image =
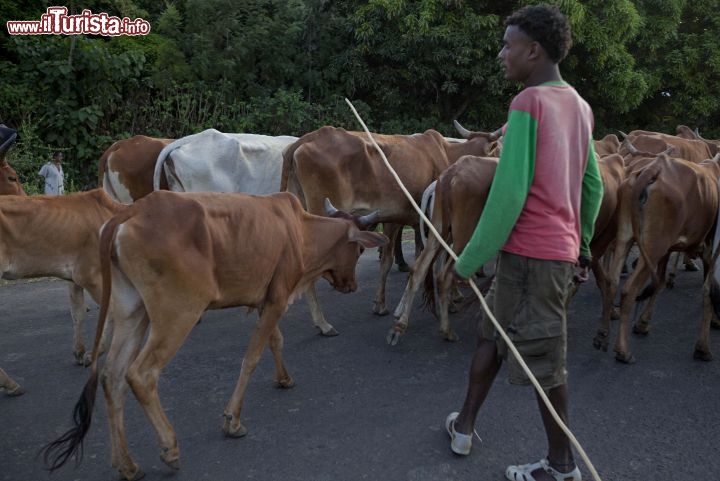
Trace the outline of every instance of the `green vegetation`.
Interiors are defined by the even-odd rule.
[[[343,99],[350,98],[372,130],[385,133],[413,133],[432,128],[453,136],[452,121],[455,117],[470,129],[492,131],[504,121],[508,102],[518,87],[505,81],[496,59],[502,35],[502,18],[529,1],[451,0],[243,0],[182,0],[159,2],[144,0],[91,0],[66,3],[71,14],[83,11],[149,20],[152,30],[148,36],[121,37],[40,35],[0,37],[0,122],[18,128],[21,139],[8,157],[32,193],[40,164],[49,159],[52,150],[64,150],[70,189],[95,187],[97,159],[113,141],[136,134],[175,138],[213,127],[223,131],[299,136],[323,125],[360,129]],[[617,130],[648,129],[672,133],[679,123],[699,128],[706,138],[720,138],[720,18],[715,11],[717,0],[588,0],[553,0],[571,17],[575,45],[562,67],[564,75],[593,106],[596,116],[596,138]],[[0,20],[39,20],[49,3],[38,0],[19,2],[0,0]]]

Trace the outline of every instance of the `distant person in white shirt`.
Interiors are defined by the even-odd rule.
[[[61,164],[64,155],[60,152],[54,152],[53,157],[51,162],[48,162],[42,166],[39,172],[40,176],[44,177],[45,181],[45,187],[44,191],[46,195],[64,195],[64,176]]]

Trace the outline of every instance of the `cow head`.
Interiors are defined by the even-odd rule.
[[[26,195],[19,181],[16,171],[3,159],[0,163],[0,195]]]
[[[355,270],[358,260],[365,248],[378,247],[388,244],[388,239],[385,235],[367,230],[376,225],[379,217],[378,211],[362,216],[354,216],[335,208],[326,197],[325,202],[326,214],[330,217],[344,220],[347,224],[347,236],[336,244],[330,254],[333,258],[332,267],[323,272],[322,276],[332,285],[334,289],[344,293],[352,292],[357,289]]]

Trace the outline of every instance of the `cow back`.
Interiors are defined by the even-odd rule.
[[[102,154],[98,166],[98,184],[105,189],[112,198],[121,203],[129,204],[143,197],[153,191],[153,175],[157,157],[164,147],[174,139],[157,138],[141,135],[137,135],[130,138],[117,141]],[[163,175],[158,181],[158,188],[167,189],[167,182]]]
[[[251,194],[262,195],[278,192],[280,188],[282,167],[282,153],[285,148],[297,140],[295,136],[270,136],[255,134],[234,133],[230,134],[209,129],[202,132],[181,138],[168,145],[159,153],[155,167],[154,178],[158,179],[162,172],[166,175],[169,189],[178,192],[239,192]]]

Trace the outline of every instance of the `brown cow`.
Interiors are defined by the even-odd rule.
[[[137,135],[130,138],[117,141],[104,152],[99,161],[98,168],[98,184],[106,190],[110,196],[119,202],[129,204],[143,197],[153,191],[153,177],[157,158],[161,150],[174,139],[157,138],[141,135]],[[160,180],[160,187],[167,190],[167,181],[163,173]]]
[[[55,277],[70,281],[71,310],[74,328],[74,345],[73,352],[78,365],[89,361],[83,340],[83,324],[87,314],[82,289],[87,290],[96,302],[100,302],[101,286],[100,270],[97,248],[99,240],[99,230],[103,223],[124,206],[115,202],[100,188],[90,191],[61,196],[0,196],[0,279],[16,279],[42,277]]]
[[[7,151],[12,145],[16,138],[17,134],[14,129],[10,129],[3,125],[0,125],[0,133],[2,133],[4,140],[0,149],[0,195],[26,195],[15,171],[5,160],[5,155]],[[4,388],[9,396],[19,396],[25,392],[5,371],[0,368],[0,389]]]
[[[625,156],[631,151],[627,145],[628,141],[636,150],[654,154],[659,154],[665,152],[672,148],[671,154],[675,157],[684,159],[691,162],[699,162],[714,157],[706,142],[702,140],[682,138],[674,135],[639,130],[635,130],[626,135],[623,142],[620,146],[618,153]]]
[[[596,153],[601,157],[618,153],[621,144],[618,138],[615,134],[608,134],[602,139],[594,141],[594,148]]]
[[[651,298],[634,327],[635,333],[646,334],[649,330],[649,321],[655,299],[662,288],[669,255],[673,251],[702,254],[705,276],[708,272],[712,230],[718,210],[718,178],[720,174],[720,155],[703,162],[695,163],[661,154],[645,166],[629,174],[620,189],[620,208],[618,214],[618,230],[612,255],[612,263],[608,274],[610,290],[603,303],[611,302],[618,287],[621,267],[634,240],[637,244],[641,254],[634,270],[624,284],[621,292],[620,323],[618,337],[614,349],[617,360],[628,363],[635,361],[628,347],[628,334],[631,311],[641,287],[647,279],[651,277]],[[607,350],[611,307],[604,305],[602,322],[594,340],[595,347]],[[696,351],[696,357],[706,358],[708,354]]]
[[[378,210],[390,242],[381,255],[380,281],[374,299],[374,313],[381,315],[388,314],[385,298],[386,279],[393,262],[392,246],[402,225],[418,226],[419,217],[385,165],[381,157],[364,132],[349,132],[343,129],[326,126],[302,137],[285,151],[281,188],[297,195],[310,213],[322,213],[324,197],[330,198],[340,209],[354,213]],[[412,196],[418,203],[425,188],[447,167],[464,154],[485,155],[495,144],[485,136],[478,135],[464,142],[450,142],[433,129],[420,134],[408,135],[372,135]],[[323,316],[318,304],[313,286],[308,289],[307,299],[316,325]]]
[[[713,156],[720,152],[720,140],[710,140],[702,138],[697,130],[694,131],[687,126],[683,125],[677,125],[676,130],[677,136],[683,138],[693,140],[700,140],[706,143],[710,151]]]
[[[498,159],[494,157],[464,156],[441,173],[437,181],[434,194],[431,222],[446,243],[451,244],[454,252],[459,254],[470,239],[482,212],[496,170]],[[394,313],[397,319],[387,336],[387,342],[392,345],[397,344],[400,338],[407,330],[414,297],[423,280],[429,275],[430,268],[433,262],[444,249],[435,235],[429,234],[426,245],[413,266],[403,295]],[[458,337],[449,324],[450,292],[448,284],[452,279],[446,266],[438,277],[440,329],[445,340],[456,341]],[[426,297],[431,296],[433,292],[426,292]]]
[[[16,172],[3,158],[0,162],[0,195],[19,195],[24,196],[26,194],[19,180]]]
[[[446,242],[452,239],[452,248],[456,254],[461,252],[471,237],[482,212],[494,175],[498,159],[467,156],[460,159],[441,174],[436,186],[432,223]],[[591,246],[594,261],[591,265],[598,285],[602,289],[605,283],[604,269],[599,261],[615,237],[616,226],[617,192],[625,174],[624,159],[618,153],[597,159],[604,187],[603,201],[595,224],[595,231]],[[428,241],[426,249],[417,260],[407,284],[404,295],[395,312],[398,320],[388,334],[387,341],[394,346],[407,328],[410,309],[421,279],[427,274],[430,264],[442,246],[433,235]],[[449,270],[453,262],[446,263],[438,278],[440,329],[447,340],[457,340],[456,336],[449,326],[450,291],[453,278]],[[432,291],[425,290],[426,299],[432,297]],[[426,289],[433,286],[426,283]]]
[[[247,433],[240,418],[246,387],[267,343],[276,361],[276,382],[283,387],[292,387],[294,383],[282,360],[282,335],[278,325],[279,318],[308,285],[323,277],[338,291],[346,293],[356,290],[355,267],[363,247],[378,247],[388,241],[382,234],[360,230],[353,220],[315,216],[305,212],[296,197],[285,192],[264,196],[229,193],[182,193],[156,191],[133,204],[109,221],[102,230],[100,251],[102,268],[103,292],[98,330],[102,331],[107,310],[111,304],[115,315],[115,327],[102,378],[110,427],[112,463],[128,481],[138,479],[144,475],[129,453],[123,426],[124,395],[129,385],[156,432],[162,460],[173,469],[179,469],[179,450],[175,434],[161,407],[157,389],[160,372],[178,351],[203,311],[243,305],[258,309],[261,317],[251,336],[234,392],[224,412],[223,432],[230,437],[243,437]],[[94,354],[91,375],[75,411],[86,415],[76,417],[76,427],[46,447],[45,458],[51,469],[57,469],[82,446],[82,440],[89,427],[98,380],[98,361]]]

